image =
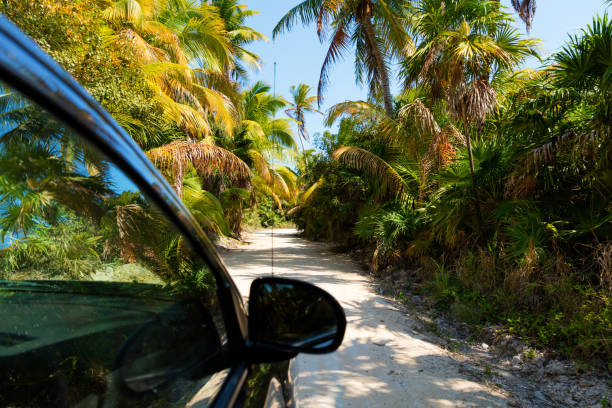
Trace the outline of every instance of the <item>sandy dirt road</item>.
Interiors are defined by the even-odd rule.
[[[298,355],[297,399],[301,408],[342,407],[506,407],[506,398],[483,385],[468,379],[459,372],[460,365],[447,351],[413,331],[414,320],[398,309],[393,303],[377,294],[366,276],[360,273],[359,267],[346,256],[330,253],[328,245],[307,241],[297,236],[295,230],[276,230],[274,235],[275,275],[308,281],[330,292],[343,306],[347,316],[347,329],[343,344],[334,354],[318,356]],[[271,233],[268,229],[250,234],[246,240],[248,244],[221,253],[243,296],[248,296],[249,283],[256,277],[271,275]]]

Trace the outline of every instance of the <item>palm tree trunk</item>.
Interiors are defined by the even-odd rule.
[[[298,130],[298,138],[299,138],[302,150],[302,156],[304,157],[304,161],[307,167],[308,162],[305,154],[305,150],[303,140],[302,132]]]
[[[469,130],[469,126],[464,116],[463,118],[465,134],[467,148],[468,152],[470,167],[472,178],[474,177],[475,173],[475,169],[473,155],[470,138]]]
[[[393,114],[393,104],[389,82],[389,77],[382,53],[378,46],[371,19],[371,12],[368,8],[363,19],[363,23],[367,39],[376,64],[380,73],[380,78],[384,101],[384,105],[386,113],[391,118]]]
[[[478,194],[477,189],[474,183],[475,169],[472,149],[469,130],[469,125],[466,119],[465,115],[462,115],[465,133],[466,143],[468,151],[469,160],[472,179],[472,186],[474,193],[476,216],[479,230],[483,231],[482,230],[483,226],[482,213]]]
[[[184,183],[185,172],[183,168],[183,164],[179,164],[174,166],[172,187],[174,191],[180,199],[182,199],[183,181]]]

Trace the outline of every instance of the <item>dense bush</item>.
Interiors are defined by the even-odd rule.
[[[394,267],[418,268],[423,278],[423,290],[433,291],[440,307],[472,323],[505,322],[509,329],[539,344],[556,348],[570,356],[587,359],[612,357],[612,288],[611,284],[612,212],[612,152],[609,68],[600,56],[607,55],[612,39],[612,22],[606,16],[598,18],[550,59],[548,69],[518,71],[513,64],[492,63],[488,80],[481,79],[481,68],[468,65],[450,66],[456,62],[445,58],[458,50],[449,48],[462,32],[471,28],[460,22],[479,14],[476,7],[456,21],[447,9],[448,21],[441,21],[448,31],[420,33],[416,54],[404,62],[405,75],[415,82],[396,101],[393,116],[385,115],[374,103],[350,102],[333,107],[329,114],[330,122],[341,118],[339,133],[320,136],[319,143],[323,153],[304,176],[312,190],[295,213],[295,221],[308,237],[349,243],[369,249],[372,272],[383,275]],[[493,42],[507,34],[475,26],[470,29]],[[420,16],[424,19],[437,8],[436,1],[421,1]],[[425,59],[431,43],[442,39],[436,60]],[[451,69],[464,70],[462,83],[444,75]],[[515,37],[515,46],[508,53],[518,50],[522,41]],[[508,16],[502,16],[496,27],[500,30]],[[436,78],[425,72],[428,68],[439,74]],[[467,108],[475,118],[464,116]],[[491,54],[489,62],[500,56]]]

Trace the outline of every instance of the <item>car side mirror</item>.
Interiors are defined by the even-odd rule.
[[[342,307],[330,294],[319,288],[306,282],[283,278],[271,277],[255,279],[250,287],[249,308],[249,340],[253,347],[262,351],[286,353],[294,355],[301,352],[313,354],[321,354],[333,352],[341,345],[344,336],[346,325],[346,318]]]

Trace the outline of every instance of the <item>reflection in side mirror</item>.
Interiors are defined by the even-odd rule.
[[[301,352],[319,354],[332,352],[339,347],[343,339],[346,326],[346,319],[343,309],[339,304],[330,294],[315,286],[305,282],[281,278],[270,277],[257,279],[251,285],[249,301],[249,339],[256,346],[290,353]]]
[[[135,331],[122,345],[116,358],[114,374],[118,385],[125,391],[134,393],[155,392],[179,378],[200,378],[220,370],[219,359],[222,349],[214,324],[210,316],[199,304],[193,303],[172,305]]]

